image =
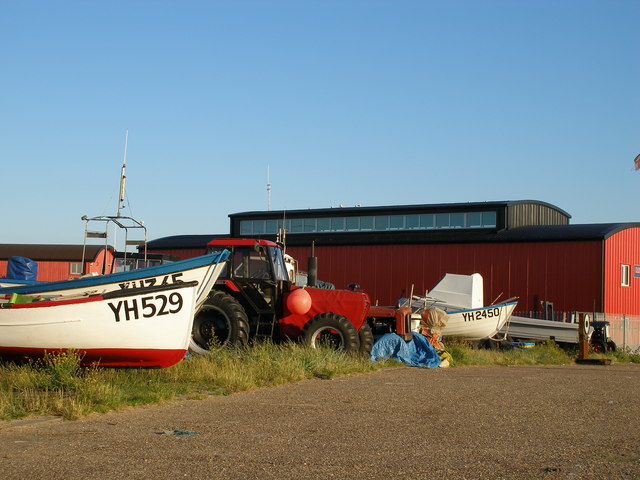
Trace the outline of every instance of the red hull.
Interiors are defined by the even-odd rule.
[[[82,357],[81,365],[87,366],[96,365],[107,367],[130,367],[163,368],[169,367],[178,363],[185,357],[187,349],[121,349],[113,348],[111,349],[73,349]],[[43,358],[46,353],[64,353],[70,349],[49,349],[14,347],[0,347],[0,360],[21,361]]]

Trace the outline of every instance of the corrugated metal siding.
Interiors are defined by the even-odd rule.
[[[561,212],[548,206],[535,203],[511,204],[508,209],[508,228],[515,228],[530,225],[566,225],[569,221],[568,217]]]
[[[615,234],[605,240],[605,255],[606,261],[604,281],[604,290],[606,301],[604,308],[605,313],[617,314],[640,315],[640,278],[634,277],[634,266],[640,266],[640,228],[629,228]],[[621,285],[623,264],[630,266],[629,286],[625,287]]]
[[[37,281],[56,281],[79,277],[79,275],[71,275],[71,264],[76,262],[54,260],[35,260],[38,266]],[[87,273],[95,272],[96,273],[101,273],[106,250],[102,249],[97,256],[94,262],[85,262]],[[6,277],[8,260],[0,260],[0,277]],[[109,250],[107,254],[108,267],[110,267],[113,257],[113,253]],[[79,263],[81,258],[77,262]]]
[[[70,262],[49,262],[42,261],[38,263],[38,280],[43,281],[52,281],[65,280],[71,278],[70,269]]]
[[[577,242],[519,243],[498,245],[486,244],[452,245],[394,245],[316,247],[315,252],[318,259],[318,275],[320,279],[334,283],[337,288],[344,288],[350,283],[358,283],[380,304],[393,304],[400,296],[403,290],[408,293],[413,283],[415,293],[420,294],[433,287],[447,273],[470,274],[476,272],[482,274],[484,281],[484,300],[487,304],[499,297],[503,300],[515,296],[520,298],[518,310],[540,310],[539,301],[552,301],[556,311],[571,310],[591,310],[600,308],[601,242]],[[310,249],[305,247],[288,247],[287,252],[298,259],[301,269],[306,269]]]

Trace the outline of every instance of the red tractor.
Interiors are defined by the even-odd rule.
[[[409,340],[410,308],[373,307],[367,294],[355,286],[348,290],[340,290],[308,287],[302,288],[296,285],[296,271],[287,270],[280,245],[266,240],[244,239],[220,239],[209,242],[208,248],[211,252],[227,248],[231,253],[230,259],[207,300],[194,319],[190,349],[196,353],[207,353],[213,346],[229,344],[246,344],[251,338],[290,339],[300,339],[306,344],[314,347],[322,343],[350,352],[370,353],[373,342],[372,325],[382,325]]]

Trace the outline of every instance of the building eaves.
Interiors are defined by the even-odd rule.
[[[19,256],[31,259],[35,261],[71,261],[78,262],[82,260],[83,245],[58,245],[36,244],[0,244],[0,259],[5,260],[13,256]],[[86,260],[94,260],[100,251],[104,249],[105,245],[86,245]],[[114,249],[110,246],[108,246],[109,251]]]
[[[612,235],[628,228],[636,228],[640,227],[640,223],[601,223],[599,224],[584,224],[562,225],[534,226],[525,226],[499,232],[497,235],[497,241],[512,242],[563,241],[605,240]]]

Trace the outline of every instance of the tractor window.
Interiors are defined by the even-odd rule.
[[[269,247],[269,250],[272,262],[274,266],[275,278],[276,281],[282,280],[287,281],[288,279],[287,273],[283,257],[280,248],[274,247]]]
[[[251,248],[236,248],[233,255],[233,266],[234,276],[238,278],[263,279],[270,279],[271,275],[268,260],[262,251],[258,252]]]
[[[233,257],[231,257],[230,260],[225,262],[224,265],[223,269],[219,277],[219,279],[228,279],[229,275],[230,265]],[[218,252],[225,250],[225,247],[211,246],[207,249],[207,254]]]

